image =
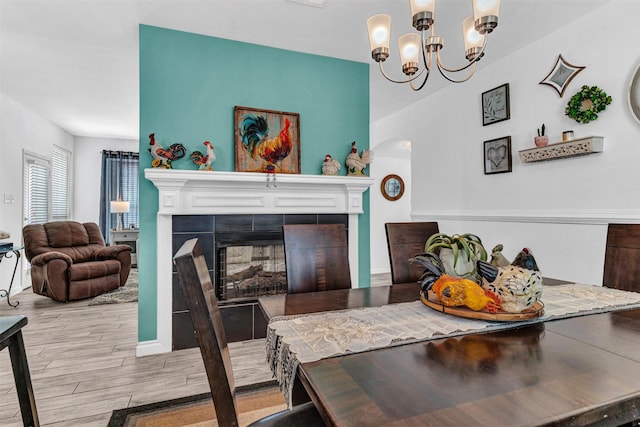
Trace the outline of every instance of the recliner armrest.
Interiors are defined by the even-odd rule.
[[[106,246],[95,251],[93,255],[94,260],[102,260],[115,259],[120,253],[128,251],[132,251],[131,247],[127,245],[115,245],[111,246]]]
[[[32,258],[30,262],[32,265],[40,267],[44,266],[53,260],[59,259],[65,261],[69,265],[73,264],[73,259],[68,255],[60,252],[52,251],[53,252],[48,252],[40,254]]]

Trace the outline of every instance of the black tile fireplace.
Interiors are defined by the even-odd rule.
[[[198,238],[216,291],[227,336],[229,342],[266,337],[266,323],[257,303],[257,297],[287,292],[282,232],[282,224],[341,223],[348,227],[348,214],[243,214],[238,215],[173,215],[172,220],[172,246],[174,254],[186,240]],[[191,320],[177,278],[174,267],[172,281],[172,343],[173,350],[196,347]]]

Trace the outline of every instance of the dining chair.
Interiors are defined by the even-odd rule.
[[[217,300],[205,260],[196,238],[186,241],[176,253],[173,258],[182,290],[189,310],[194,329],[194,334],[198,343],[202,356],[210,388],[218,424],[222,426],[238,426],[238,415],[236,406],[234,381],[230,355],[222,320]],[[325,426],[313,402],[310,401],[266,417],[251,424],[257,426],[291,427],[296,426]]]
[[[438,222],[391,222],[385,224],[386,235],[391,267],[392,284],[407,283],[414,283],[418,281],[423,273],[424,269],[416,264],[407,261],[416,255],[424,252],[424,247],[427,240],[430,236],[439,232]]]
[[[288,294],[297,293],[351,288],[351,281],[349,263],[349,255],[346,230],[344,224],[292,224],[283,226],[283,234]]]
[[[604,266],[603,285],[609,287],[629,291],[640,292],[640,283],[638,279],[640,276],[640,224],[609,224],[608,227]]]

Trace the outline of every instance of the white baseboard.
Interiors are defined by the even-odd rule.
[[[164,353],[171,352],[171,348],[166,348],[160,341],[156,340],[150,340],[148,341],[142,341],[138,342],[136,349],[136,357],[139,357],[151,355]]]
[[[581,224],[604,225],[611,223],[640,223],[640,210],[605,210],[593,209],[589,210],[581,209],[562,210],[554,209],[531,209],[525,210],[483,211],[465,210],[464,212],[456,211],[447,212],[443,211],[416,211],[411,213],[411,219],[419,221],[447,220],[460,221],[516,222],[537,223],[570,224]]]

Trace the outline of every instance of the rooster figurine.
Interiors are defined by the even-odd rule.
[[[195,151],[189,156],[194,164],[199,166],[199,170],[207,170],[212,171],[211,163],[216,159],[214,151],[214,146],[208,141],[204,141],[203,144],[206,148],[206,155],[199,151]]]
[[[277,136],[273,138],[269,138],[269,127],[265,117],[252,114],[246,114],[238,128],[243,147],[251,156],[255,160],[262,159],[267,163],[262,172],[273,173],[278,172],[279,164],[288,157],[291,152],[293,145],[293,137],[290,128],[292,123],[286,117],[284,126]]]
[[[528,248],[524,248],[518,255],[511,265],[498,267],[483,261],[477,263],[479,275],[483,278],[483,288],[497,294],[500,300],[502,309],[507,312],[518,313],[533,306],[542,296],[543,288],[543,279],[532,253]]]
[[[324,159],[322,166],[322,175],[337,175],[341,167],[340,163],[329,154],[327,154]]]
[[[465,306],[475,311],[485,310],[494,313],[500,308],[500,300],[497,295],[489,290],[484,289],[477,283],[472,280],[450,276],[444,273],[445,269],[439,257],[432,253],[418,255],[408,260],[424,267],[425,270],[420,280],[421,286],[421,293],[426,298],[430,289],[436,294],[443,305],[448,307]]]
[[[150,142],[149,150],[153,159],[152,163],[152,167],[163,167],[168,169],[172,169],[172,162],[185,156],[186,150],[183,144],[178,143],[170,145],[167,150],[159,145],[155,139],[155,134],[151,133],[149,136]]]
[[[363,175],[363,171],[366,166],[370,163],[371,155],[370,150],[363,150],[361,157],[358,153],[356,146],[356,142],[354,140],[351,144],[352,148],[350,153],[345,161],[347,168],[347,175]]]
[[[491,264],[497,267],[503,267],[507,266],[511,264],[506,257],[502,254],[503,246],[502,244],[497,244],[492,250],[490,264]]]

